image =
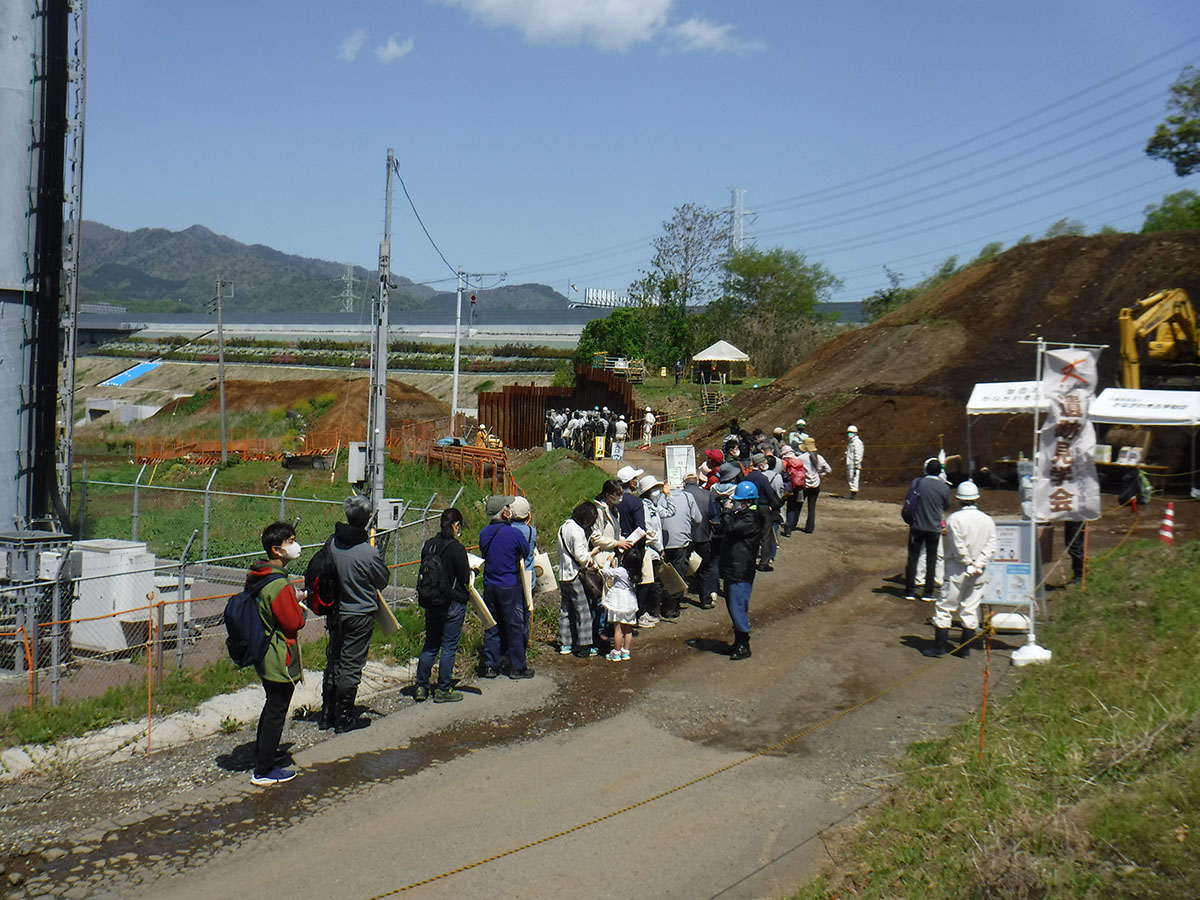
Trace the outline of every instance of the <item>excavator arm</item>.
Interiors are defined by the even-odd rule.
[[[1119,311],[1121,381],[1124,387],[1134,389],[1141,388],[1142,373],[1138,342],[1153,333],[1153,339],[1148,342],[1147,358],[1167,362],[1183,360],[1198,361],[1196,312],[1186,292],[1177,288],[1159,292]]]

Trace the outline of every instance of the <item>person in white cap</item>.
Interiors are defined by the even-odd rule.
[[[636,529],[646,527],[642,503],[637,490],[637,481],[644,474],[643,470],[627,464],[618,470],[616,480],[622,485],[623,494],[615,510],[620,538],[626,537]]]
[[[803,441],[808,435],[806,432],[806,420],[803,418],[798,418],[795,423],[795,428],[788,434],[788,443],[793,446],[797,453],[801,452]]]
[[[964,659],[970,655],[969,642],[975,638],[978,625],[978,608],[985,592],[985,572],[996,551],[996,527],[993,519],[976,506],[981,494],[974,482],[969,480],[959,484],[955,494],[962,507],[947,517],[943,541],[946,563],[946,581],[938,597],[933,622],[935,629],[934,646],[921,651],[927,657],[942,657],[948,652],[949,632],[953,616],[957,611],[962,623],[959,649],[953,654]]]
[[[859,436],[857,426],[850,424],[847,429],[847,442],[845,456],[849,494],[850,499],[855,499],[858,491],[864,452],[863,442]]]
[[[614,425],[612,452],[612,458],[620,461],[623,457],[624,445],[629,429],[628,423],[624,415],[620,415]]]
[[[639,615],[637,625],[644,628],[654,627],[659,621],[663,595],[662,586],[657,571],[665,555],[663,519],[675,516],[676,508],[670,497],[670,487],[653,475],[647,474],[640,479],[637,488],[643,507],[646,536],[645,550],[641,582],[636,588]]]
[[[643,440],[642,449],[649,449],[656,419],[650,406],[645,407],[645,414],[643,418]]]

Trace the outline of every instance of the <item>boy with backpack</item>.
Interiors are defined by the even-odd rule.
[[[305,592],[292,586],[284,570],[285,565],[301,556],[301,548],[290,525],[277,521],[264,529],[260,540],[268,558],[253,565],[246,578],[244,590],[256,597],[258,614],[266,636],[265,654],[254,665],[264,687],[265,701],[258,723],[255,746],[255,764],[251,781],[253,785],[268,786],[293,780],[295,772],[278,766],[276,754],[295,684],[303,676],[297,632],[304,627],[305,617],[300,602]]]
[[[459,539],[464,521],[461,512],[452,507],[443,511],[440,520],[440,533],[427,541],[423,547],[416,586],[418,603],[425,611],[426,624],[424,645],[418,659],[414,699],[419,703],[430,697],[430,679],[435,658],[439,659],[439,677],[433,696],[434,702],[455,702],[463,699],[463,694],[452,686],[453,668],[464,622],[468,597],[467,586],[471,578],[467,553]]]

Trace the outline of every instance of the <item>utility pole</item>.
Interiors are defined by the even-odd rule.
[[[225,360],[223,334],[223,309],[222,304],[223,288],[227,285],[231,288],[229,298],[233,299],[233,282],[225,282],[219,276],[216,281],[214,301],[217,319],[218,365],[219,414],[220,424],[220,448],[222,465],[227,462],[226,400],[225,392]]]
[[[461,333],[461,321],[463,286],[463,270],[460,265],[457,274],[456,315],[453,366],[451,418],[451,435],[454,435],[458,410]]]
[[[386,454],[386,427],[387,373],[389,342],[388,302],[390,286],[392,178],[397,166],[393,149],[389,148],[387,153],[384,236],[379,246],[379,288],[375,306],[376,325],[373,342],[373,363],[371,381],[371,400],[368,412],[368,457],[367,464],[371,504],[377,515],[383,503]]]

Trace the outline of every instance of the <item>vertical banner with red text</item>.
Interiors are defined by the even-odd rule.
[[[1091,520],[1100,516],[1100,493],[1094,460],[1095,432],[1089,418],[1089,407],[1095,395],[1099,348],[1046,350],[1044,354],[1040,393],[1049,400],[1049,411],[1040,429],[1034,497],[1034,515],[1038,521]]]

